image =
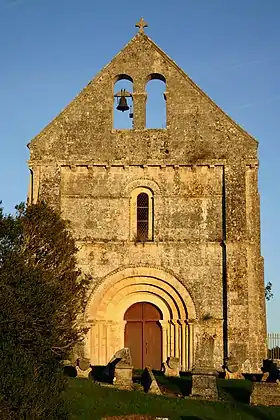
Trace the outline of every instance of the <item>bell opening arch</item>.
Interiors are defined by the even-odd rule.
[[[124,347],[125,343],[125,330],[126,324],[125,315],[130,307],[138,303],[144,302],[156,306],[162,315],[159,321],[162,333],[161,353],[162,363],[169,357],[179,357],[182,371],[191,369],[193,365],[195,343],[194,336],[194,323],[196,319],[196,312],[193,300],[186,288],[174,275],[159,268],[145,267],[129,267],[109,274],[103,280],[92,292],[89,297],[85,313],[85,324],[89,329],[85,343],[85,352],[93,365],[103,365],[107,364],[116,351]]]
[[[113,130],[127,130],[133,128],[133,81],[132,77],[126,74],[119,74],[114,77],[113,82]]]

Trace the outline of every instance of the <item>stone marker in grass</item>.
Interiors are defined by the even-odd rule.
[[[150,367],[146,367],[143,372],[141,380],[144,388],[144,391],[147,393],[151,393],[155,394],[160,395],[162,394],[160,390],[159,386],[152,371]]]
[[[132,373],[133,369],[131,356],[129,348],[123,348],[116,353],[112,358],[104,370],[104,376],[109,379],[107,380],[112,383],[119,388],[130,389],[133,383],[132,378]]]
[[[77,359],[75,368],[77,373],[77,378],[86,378],[88,379],[92,371],[92,366],[91,368],[90,360],[86,358],[79,358],[81,359]]]
[[[267,406],[280,406],[280,386],[278,383],[258,382],[253,382],[252,393],[250,399],[250,404],[260,406],[260,405]]]
[[[204,333],[200,338],[198,352],[198,358],[195,366],[192,372],[192,391],[190,397],[197,398],[202,398],[206,399],[219,400],[217,382],[218,371],[214,367],[214,336]]]
[[[164,364],[164,373],[166,376],[170,376],[175,377],[173,376],[179,377],[180,375],[180,371],[181,367],[180,360],[179,358],[173,357],[170,356]]]

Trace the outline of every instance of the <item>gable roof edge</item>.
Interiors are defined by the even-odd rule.
[[[216,104],[214,100],[213,100],[187,75],[168,54],[167,54],[149,37],[145,33],[140,35],[146,38],[161,55],[165,58],[167,58],[171,65],[176,68],[176,70],[180,72],[182,76],[188,80],[193,88],[201,94],[202,94],[204,98],[210,102],[215,108],[222,112],[229,121],[239,130],[247,137],[251,140],[255,141],[258,145],[259,143],[257,139],[256,139],[242,127],[229,116],[220,106]]]
[[[62,115],[75,104],[79,96],[93,83],[100,77],[105,69],[110,66],[110,65],[131,43],[142,34],[138,33],[129,41],[129,42],[125,44],[123,48],[101,69],[87,84],[77,95],[71,100],[71,102],[66,105],[50,122],[36,135],[27,143],[27,144],[28,149],[32,142],[44,135],[48,128]]]
[[[139,37],[142,37],[152,44],[152,45],[158,52],[162,57],[167,59],[172,66],[176,68],[176,69],[191,85],[198,92],[217,109],[222,112],[229,121],[240,131],[247,137],[251,140],[255,141],[258,145],[259,142],[250,134],[242,127],[236,122],[218,105],[178,66],[176,62],[155,43],[146,33],[142,33],[138,32],[107,64],[98,72],[94,78],[90,80],[84,88],[72,99],[70,103],[65,106],[43,129],[28,142],[27,147],[30,147],[31,143],[43,136],[50,126],[62,115],[70,108],[75,104],[79,96],[82,95],[85,90],[101,76],[103,72],[125,49]]]

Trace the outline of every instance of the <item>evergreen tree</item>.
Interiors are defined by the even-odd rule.
[[[67,224],[56,212],[42,202],[27,207],[19,205],[15,216],[7,215],[0,209],[0,367],[0,419],[62,419],[67,417],[62,403],[61,394],[66,384],[60,361],[68,357],[74,346],[83,338],[84,332],[77,319],[83,312],[89,279],[82,277],[77,265],[76,256],[77,250]]]

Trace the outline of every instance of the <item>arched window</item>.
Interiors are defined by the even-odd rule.
[[[113,129],[129,129],[133,128],[133,101],[132,97],[133,91],[133,80],[129,75],[121,74],[116,76],[114,86],[113,116]]]
[[[147,84],[146,85],[147,98],[146,109],[146,128],[157,128],[159,129],[166,128],[166,97],[165,93],[166,89],[166,81],[163,75],[156,73],[152,73],[154,74],[149,75]]]
[[[154,222],[154,199],[152,191],[148,188],[142,187],[138,187],[134,189],[131,195],[131,239],[137,242],[144,242],[153,240]]]
[[[149,198],[147,194],[145,193],[140,193],[137,197],[137,239],[140,241],[147,241],[148,239],[149,223]]]

